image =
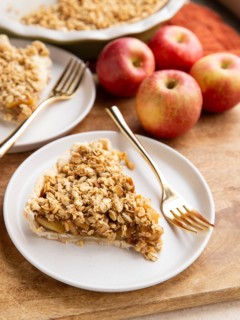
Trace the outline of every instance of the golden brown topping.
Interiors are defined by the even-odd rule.
[[[59,161],[57,164],[57,172],[55,176],[51,176],[45,175],[42,189],[39,197],[30,202],[30,209],[34,212],[35,218],[39,225],[49,230],[53,230],[52,223],[57,223],[55,229],[59,231],[59,223],[64,229],[64,233],[68,233],[75,236],[93,236],[106,239],[110,244],[117,240],[124,241],[132,246],[150,260],[157,260],[157,253],[161,248],[161,236],[163,232],[162,228],[158,225],[158,214],[150,205],[149,200],[134,192],[134,185],[131,178],[123,174],[120,162],[119,152],[115,150],[111,150],[107,140],[103,139],[87,144],[74,145],[70,151],[70,159],[66,161]],[[49,228],[46,221],[52,222]]]
[[[3,118],[8,121],[19,121],[28,117],[34,109],[40,93],[47,83],[48,79],[48,68],[50,64],[49,53],[47,49],[43,43],[39,41],[35,41],[25,48],[17,48],[11,45],[8,38],[4,35],[0,35],[0,110],[3,114]]]
[[[58,0],[57,3],[51,6],[41,6],[35,11],[22,18],[22,20],[25,24],[32,25],[39,25],[46,28],[60,30],[82,30],[101,29],[108,28],[112,26],[127,23],[132,23],[141,19],[145,18],[160,9],[166,2],[166,0],[121,0],[117,1],[107,0]]]

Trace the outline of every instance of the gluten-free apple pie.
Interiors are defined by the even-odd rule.
[[[25,48],[17,48],[11,44],[7,36],[5,35],[0,35],[0,115],[4,120],[18,122],[28,117],[33,111],[35,109],[41,93],[47,84],[50,76],[50,68],[51,62],[48,49],[46,47],[42,42],[38,41],[33,42]]]
[[[65,242],[72,242],[81,246],[86,241],[112,245],[124,248],[133,248],[148,260],[156,261],[162,245],[161,237],[164,229],[158,224],[159,215],[150,204],[150,200],[135,192],[135,187],[131,177],[123,173],[122,163],[125,163],[128,167],[132,167],[125,153],[112,149],[110,141],[106,138],[88,143],[76,143],[57,162],[53,168],[43,174],[37,181],[33,192],[25,207],[24,215],[28,219],[31,228],[37,235]]]

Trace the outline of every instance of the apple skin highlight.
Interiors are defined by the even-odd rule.
[[[202,96],[201,91],[196,81],[189,75],[184,72],[176,70],[163,70],[161,71],[157,71],[145,79],[139,87],[136,97],[136,112],[141,123],[146,132],[157,138],[173,138],[183,134],[192,128],[196,123],[200,117],[202,106]]]
[[[240,58],[234,54],[228,53],[215,53],[206,56],[197,61],[190,70],[190,73],[198,83],[201,89],[203,97],[203,110],[205,111],[214,113],[221,112],[228,110],[240,103]]]
[[[113,41],[106,45],[98,57],[96,69],[99,82],[105,89],[105,90],[114,95],[125,97],[129,97],[135,95],[140,84],[146,77],[154,72],[155,68],[155,62],[153,54],[149,47],[141,41],[135,38],[125,37]]]

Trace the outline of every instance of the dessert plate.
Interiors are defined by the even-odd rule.
[[[59,156],[65,152],[74,142],[88,142],[102,138],[107,138],[111,141],[114,148],[127,152],[130,160],[135,163],[136,168],[132,171],[124,168],[125,173],[132,177],[136,187],[136,191],[151,199],[153,207],[158,211],[161,192],[160,187],[152,171],[138,153],[120,133],[109,131],[94,131],[68,136],[50,143],[34,153],[21,164],[12,177],[6,190],[4,202],[4,219],[9,234],[16,247],[29,262],[44,273],[64,283],[81,288],[96,291],[115,292],[135,290],[161,283],[177,275],[191,265],[203,251],[207,244],[212,233],[212,229],[195,235],[169,225],[162,216],[158,222],[164,227],[163,246],[157,262],[151,262],[146,260],[139,254],[132,250],[120,249],[115,247],[92,244],[86,244],[82,247],[71,244],[65,244],[39,237],[30,230],[28,223],[23,216],[23,209],[30,195],[38,176],[53,165]],[[139,138],[171,184],[197,209],[213,223],[215,216],[213,199],[208,186],[202,175],[192,163],[173,149],[155,140],[141,136]]]
[[[32,150],[37,148],[53,140],[66,134],[76,126],[80,121],[84,119],[91,109],[95,101],[96,91],[94,80],[92,74],[89,69],[86,69],[85,74],[80,85],[79,89],[73,98],[69,100],[55,103],[45,108],[31,124],[21,137],[10,150],[11,153]],[[68,61],[73,55],[66,51],[51,45],[46,45],[50,51],[50,56],[52,60],[51,77],[49,83],[43,92],[40,101],[47,97],[59,77],[63,71]],[[2,141],[15,129],[17,125],[0,120],[0,141]],[[31,41],[23,40],[11,39],[12,44],[17,47],[24,47]]]

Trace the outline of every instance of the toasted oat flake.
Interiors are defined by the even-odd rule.
[[[2,119],[9,121],[21,121],[28,117],[33,111],[39,98],[41,92],[47,84],[49,79],[49,68],[51,64],[49,56],[49,52],[45,45],[41,41],[36,41],[24,48],[17,48],[12,45],[6,35],[0,35],[0,114]]]
[[[147,17],[155,12],[165,5],[170,0],[100,0],[58,0],[56,3],[50,6],[41,6],[35,11],[30,13],[22,18],[22,22],[28,25],[39,25],[45,28],[60,30],[81,30],[102,29],[125,23],[132,23]]]
[[[55,169],[44,175],[36,185],[34,192],[25,209],[25,215],[28,219],[34,232],[41,236],[46,236],[52,239],[65,239],[82,244],[81,240],[93,239],[122,247],[132,247],[147,259],[153,261],[157,260],[157,253],[161,250],[163,229],[158,223],[159,214],[152,207],[149,200],[136,193],[134,184],[131,178],[122,172],[122,153],[112,149],[110,143],[107,139],[102,139],[89,143],[73,145],[67,156],[60,158],[57,163]]]

